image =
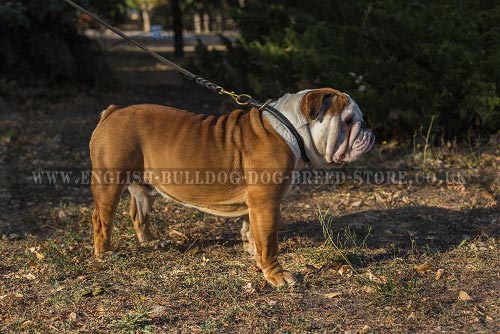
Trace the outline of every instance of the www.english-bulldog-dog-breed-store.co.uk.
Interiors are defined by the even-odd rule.
[[[121,108],[111,105],[103,112],[90,141],[90,149],[93,173],[92,188],[95,208],[92,216],[95,254],[99,255],[111,250],[112,223],[123,191],[128,189],[130,193],[130,213],[139,242],[147,242],[153,239],[148,224],[148,218],[155,196],[160,195],[211,214],[224,216],[243,217],[242,235],[246,252],[253,255],[266,280],[274,286],[293,285],[296,281],[295,277],[278,263],[278,225],[281,201],[290,184],[290,175],[295,170],[303,168],[305,164],[296,138],[280,120],[268,112],[253,108],[248,112],[237,110],[222,116],[206,116],[160,105],[143,104]],[[371,131],[366,127],[359,107],[350,96],[334,89],[326,88],[301,91],[295,94],[287,94],[272,103],[293,125],[302,138],[304,147],[311,167],[316,168],[336,167],[353,161],[371,149],[375,139]],[[214,170],[243,175],[235,181],[205,183],[187,182],[182,183],[164,182],[155,174],[166,170]],[[120,174],[110,182],[102,182],[97,175],[106,171],[138,171],[148,175],[137,182],[121,181]],[[255,182],[249,182],[244,176],[250,171],[257,174],[269,170],[280,172],[281,177],[268,182],[257,177]]]

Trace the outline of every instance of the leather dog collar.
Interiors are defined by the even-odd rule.
[[[263,103],[263,102],[251,98],[247,101],[249,105],[259,108],[259,110],[268,112],[278,119],[291,133],[294,137],[297,142],[300,152],[301,158],[305,163],[309,163],[310,161],[306,153],[304,142],[302,137],[292,123],[278,110],[271,106],[270,106],[268,102]]]

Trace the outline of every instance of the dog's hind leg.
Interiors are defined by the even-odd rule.
[[[94,240],[94,252],[96,256],[100,255],[111,250],[111,243],[112,225],[120,200],[121,193],[122,193],[125,185],[115,184],[111,184],[107,185],[103,184],[92,184],[92,190],[94,197],[94,211],[92,216]]]
[[[244,251],[250,255],[253,256],[255,255],[255,242],[250,229],[249,219],[249,215],[244,215],[242,219],[241,237],[242,237]]]
[[[150,231],[150,226],[148,220],[150,212],[151,212],[155,197],[145,186],[136,184],[131,184],[128,188],[131,195],[130,200],[130,216],[132,219],[135,231],[140,243],[145,243],[154,239],[154,237]]]

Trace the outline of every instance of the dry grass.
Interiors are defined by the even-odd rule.
[[[54,213],[49,223],[28,231],[18,240],[8,240],[7,234],[0,243],[2,281],[0,295],[2,305],[0,316],[5,331],[146,332],[180,331],[185,332],[275,332],[352,331],[356,332],[445,331],[493,331],[498,324],[498,270],[500,263],[498,244],[487,229],[499,222],[491,209],[457,210],[422,207],[411,208],[375,209],[369,203],[355,210],[339,209],[335,214],[338,248],[324,244],[320,226],[314,210],[303,204],[300,197],[288,200],[285,206],[281,239],[282,259],[286,267],[299,274],[300,283],[298,287],[275,290],[265,285],[261,274],[252,270],[252,260],[243,254],[238,237],[239,222],[206,216],[166,202],[157,203],[153,221],[156,232],[164,237],[174,230],[186,234],[186,239],[171,233],[166,250],[138,246],[129,219],[125,214],[127,199],[120,206],[115,232],[118,253],[102,262],[95,262],[91,256],[90,205],[58,205],[46,209],[46,214]],[[314,193],[312,201],[331,207],[345,196],[343,192],[320,191]],[[454,220],[458,231],[441,239],[441,225],[453,224]],[[458,298],[459,290],[466,291],[473,300],[463,301]],[[435,189],[422,189],[413,196],[433,195]],[[349,192],[358,198],[366,196],[366,188]],[[355,270],[346,270],[346,256]],[[437,269],[443,269],[442,277],[436,279]],[[359,223],[373,228],[366,238],[366,228]],[[415,229],[412,239],[404,233]],[[365,216],[375,217],[371,223]],[[430,234],[437,239],[426,239]]]

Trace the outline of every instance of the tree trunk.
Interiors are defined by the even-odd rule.
[[[144,9],[143,11],[142,9],[143,28],[145,32],[150,32],[151,30],[150,14],[148,10]]]
[[[210,21],[209,14],[206,12],[204,12],[203,15],[203,29],[204,33],[209,33],[210,31]]]
[[[173,19],[174,40],[175,50],[175,56],[180,58],[184,56],[183,43],[183,34],[182,13],[180,7],[179,0],[171,0],[171,8]]]
[[[199,13],[195,13],[193,14],[194,24],[194,31],[196,34],[200,34],[202,31],[202,21],[201,16]]]
[[[217,31],[220,32],[225,31],[225,24],[224,26],[225,21],[223,19],[222,15],[220,11],[217,11],[216,16],[217,27]]]

